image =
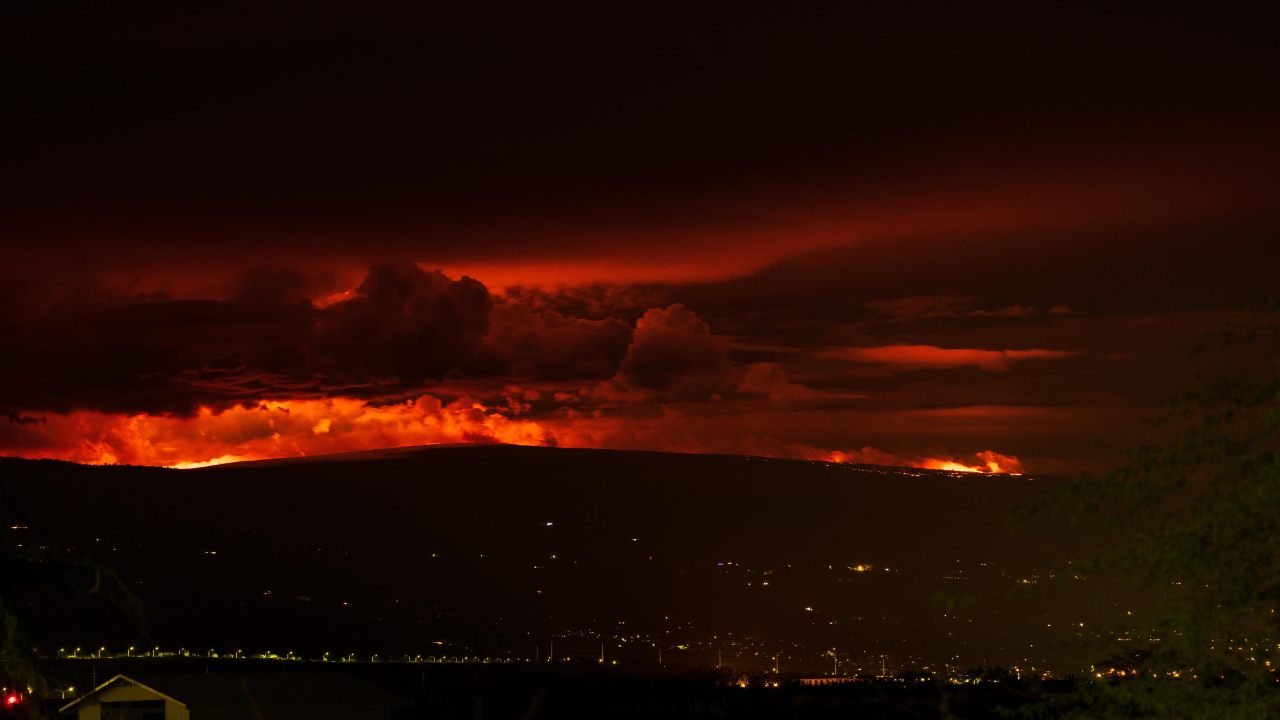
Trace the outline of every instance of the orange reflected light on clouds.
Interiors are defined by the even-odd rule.
[[[90,464],[126,464],[193,468],[232,462],[446,443],[501,443],[521,445],[747,454],[846,463],[863,463],[985,473],[1022,473],[1020,460],[988,450],[967,458],[897,455],[868,447],[857,450],[833,450],[745,437],[736,442],[703,440],[680,433],[680,441],[670,441],[671,433],[637,430],[624,418],[567,410],[537,419],[526,416],[527,407],[516,400],[504,405],[488,405],[467,397],[446,403],[429,394],[394,404],[377,404],[354,398],[308,399],[269,401],[221,410],[202,408],[193,416],[127,415],[85,411],[47,415],[39,422],[22,426],[0,452],[31,458],[50,458]]]
[[[1067,358],[1077,354],[1071,351],[1039,349],[1027,349],[997,350],[970,348],[946,348],[929,345],[888,345],[886,346],[836,348],[822,352],[822,357],[907,369],[941,369],[963,367],[974,367],[991,372],[1005,372],[1015,363],[1028,360],[1051,360]]]
[[[506,443],[529,445],[551,444],[554,440],[537,422],[511,417],[464,398],[447,404],[428,394],[413,401],[379,406],[357,399],[265,401],[248,407],[235,407],[217,413],[206,407],[190,418],[154,415],[117,415],[88,411],[46,416],[43,422],[29,427],[26,447],[14,448],[19,456],[45,457],[95,464],[129,464],[192,467],[229,462],[447,442]]]

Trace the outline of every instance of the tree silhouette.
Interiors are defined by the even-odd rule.
[[[1092,678],[1079,692],[1026,711],[1039,716],[1094,718],[1280,718],[1280,645],[1280,435],[1280,314],[1273,309],[1248,314],[1217,331],[1197,353],[1209,366],[1193,390],[1171,401],[1165,421],[1173,439],[1161,445],[1138,449],[1127,467],[1101,478],[1086,478],[1070,485],[1074,509],[1105,517],[1117,538],[1116,549],[1090,563],[1091,571],[1142,580],[1158,599],[1151,618],[1136,636],[1146,641],[1133,655],[1137,660],[1123,678]]]

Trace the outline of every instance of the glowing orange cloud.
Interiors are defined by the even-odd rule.
[[[924,460],[919,467],[966,472],[980,472],[1018,474],[1023,474],[1023,468],[1021,462],[1016,458],[987,450],[974,455],[980,462],[976,465],[966,465],[952,461],[929,458]]]
[[[988,450],[974,454],[977,463],[966,463],[954,458],[938,457],[902,457],[867,447],[860,450],[830,452],[825,459],[836,462],[859,463],[911,467],[959,472],[1005,474],[1021,475],[1024,471],[1022,464],[1018,458]]]
[[[86,411],[47,416],[44,422],[31,428],[28,448],[15,448],[16,454],[99,464],[132,464],[192,467],[234,461],[299,456],[410,445],[456,442],[493,442],[531,445],[550,444],[555,441],[538,423],[509,416],[464,398],[445,405],[432,396],[424,395],[413,401],[380,406],[356,399],[266,401],[247,407],[237,407],[216,413],[206,407],[190,418],[150,415],[125,416]]]
[[[838,348],[824,351],[822,357],[909,369],[936,369],[966,367],[976,367],[989,372],[1003,372],[1009,370],[1013,363],[1028,360],[1052,360],[1074,356],[1076,352],[1039,349],[1013,350],[995,350],[964,348],[945,348],[929,345],[886,345],[888,346]]]
[[[46,415],[41,423],[24,425],[0,452],[34,458],[51,458],[91,464],[135,464],[191,468],[231,462],[440,443],[483,443],[748,454],[790,458],[917,467],[971,472],[1022,473],[1020,460],[990,451],[976,454],[976,462],[947,457],[904,457],[869,448],[841,452],[750,436],[726,440],[702,440],[681,429],[673,415],[671,430],[638,428],[624,418],[567,410],[539,419],[528,418],[519,388],[511,388],[508,404],[491,406],[466,397],[446,404],[430,395],[388,405],[350,398],[267,401],[217,412],[204,407],[193,417],[109,414],[90,411]]]

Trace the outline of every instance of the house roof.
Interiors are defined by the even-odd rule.
[[[122,678],[189,707],[342,707],[346,708],[403,707],[410,704],[400,697],[364,682],[340,673],[284,673],[226,674],[167,673],[118,675],[60,709],[64,713],[81,702],[96,695]]]

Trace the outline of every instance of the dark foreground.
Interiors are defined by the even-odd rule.
[[[15,598],[45,649],[122,655],[128,647],[210,655],[279,653],[308,658],[486,657],[519,663],[548,657],[592,662],[602,654],[634,675],[674,666],[693,671],[724,666],[759,674],[780,663],[784,673],[827,673],[834,660],[853,673],[999,666],[1073,671],[1093,661],[1057,651],[1078,645],[1081,624],[1104,628],[1120,611],[1118,589],[1056,573],[1063,561],[1085,554],[1096,534],[1046,523],[1017,533],[1009,524],[1015,507],[1046,495],[1052,481],[735,457],[490,446],[420,449],[179,471],[0,459],[0,545],[7,554],[44,563],[107,568],[137,602],[135,617],[121,618],[77,598],[55,603],[36,584]]]
[[[525,667],[464,665],[422,665],[350,663],[335,670],[400,695],[411,703],[404,718],[460,718],[492,720],[538,718],[929,718],[941,717],[998,718],[1002,709],[1011,709],[1059,689],[1042,685],[1034,687],[991,682],[973,686],[937,685],[930,681],[871,681],[819,687],[802,686],[795,678],[775,683],[766,677],[733,677],[712,673],[697,673],[636,675],[577,669],[541,669]],[[120,673],[193,672],[274,672],[277,666],[270,663],[183,660],[155,661],[154,660],[64,661],[53,670],[64,679],[82,689]],[[288,671],[335,671],[334,664],[297,664]],[[45,705],[53,713],[62,702],[55,699]]]

